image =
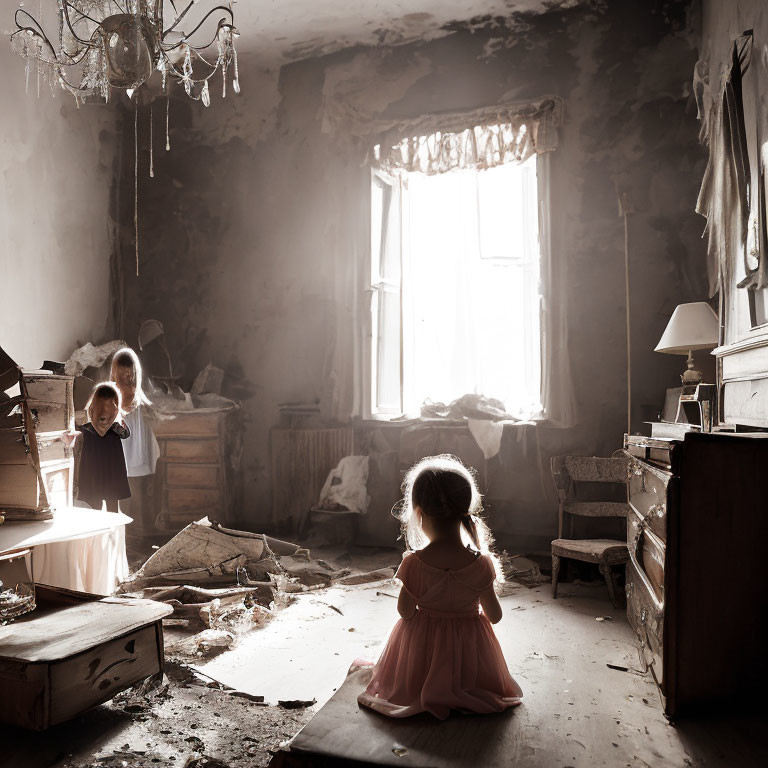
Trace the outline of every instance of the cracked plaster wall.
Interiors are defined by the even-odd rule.
[[[77,109],[73,100],[58,90],[54,99],[47,84],[42,83],[39,100],[34,67],[30,74],[29,92],[25,94],[25,69],[23,59],[13,52],[5,39],[0,54],[0,104],[0,229],[2,252],[0,260],[0,344],[20,365],[37,369],[44,359],[66,360],[79,341],[102,341],[108,320],[110,255],[112,251],[110,201],[114,172],[115,112],[100,104]]]
[[[278,423],[277,402],[319,399],[326,413],[333,398],[333,374],[347,382],[354,372],[328,370],[337,319],[353,301],[339,270],[354,260],[360,243],[354,196],[367,145],[329,129],[328,117],[350,110],[371,119],[398,119],[433,111],[455,111],[550,94],[562,95],[567,107],[560,148],[552,157],[552,217],[556,268],[565,272],[575,392],[582,423],[573,429],[539,428],[537,441],[506,434],[501,456],[489,464],[489,489],[496,528],[543,544],[556,529],[556,512],[546,471],[548,456],[560,453],[608,454],[620,447],[626,423],[623,224],[618,212],[615,183],[628,191],[635,210],[631,223],[634,426],[659,412],[666,386],[674,386],[683,359],[652,352],[676,304],[707,297],[702,220],[692,212],[704,162],[689,84],[698,49],[688,3],[670,0],[651,4],[612,2],[600,13],[578,7],[514,22],[509,32],[497,19],[490,28],[458,27],[446,38],[394,48],[354,49],[285,66],[278,78],[244,64],[241,97],[215,101],[210,109],[174,99],[171,106],[171,153],[156,151],[155,179],[141,181],[142,274],[131,277],[132,223],[127,202],[121,210],[124,336],[132,340],[142,319],[155,316],[163,322],[186,382],[209,361],[226,369],[241,394],[250,389],[243,410],[246,427],[243,523],[257,529],[267,523],[270,507],[268,429]],[[133,159],[127,152],[121,184],[129,190]],[[133,130],[132,114],[124,115],[126,136]]]

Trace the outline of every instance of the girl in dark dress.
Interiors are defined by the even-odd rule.
[[[129,430],[117,420],[121,412],[121,393],[113,382],[96,384],[86,409],[90,421],[77,428],[80,436],[77,498],[95,509],[101,509],[104,501],[108,511],[118,512],[118,500],[130,498],[130,492],[122,443],[130,434]]]

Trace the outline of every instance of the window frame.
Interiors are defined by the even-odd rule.
[[[363,368],[361,381],[363,418],[372,420],[391,421],[404,416],[405,397],[407,384],[405,377],[406,348],[409,344],[405,326],[404,305],[409,269],[409,205],[405,203],[408,192],[407,174],[389,174],[379,169],[370,167],[368,219],[369,234],[362,290],[364,297],[364,321],[363,348],[361,359]],[[378,304],[380,292],[391,288],[399,294],[400,328],[399,402],[398,407],[380,407],[376,406],[378,370],[375,366],[373,339],[378,330]],[[400,216],[400,245],[399,282],[396,286],[385,280],[374,280],[374,253],[382,254],[380,245],[374,250],[373,206],[372,191],[376,178],[396,190]],[[538,267],[539,299],[538,303],[540,366],[539,385],[541,412],[531,417],[536,420],[547,419],[547,406],[545,401],[546,361],[548,354],[545,315],[546,288],[545,281],[549,256],[544,250],[549,247],[547,238],[543,194],[544,185],[549,183],[548,174],[548,165],[540,155],[535,155],[535,197],[534,204],[537,212],[536,237],[538,244]],[[521,264],[520,268],[527,271],[532,266],[528,264]]]
[[[370,199],[368,220],[369,232],[366,266],[364,273],[365,317],[366,329],[363,356],[363,401],[364,417],[372,419],[390,420],[403,414],[403,280],[404,222],[403,189],[407,186],[402,176],[389,174],[371,167],[369,190]],[[390,404],[378,405],[378,354],[374,354],[374,349],[379,350],[380,335],[379,318],[380,297],[384,293],[397,296],[399,312],[399,402]],[[383,225],[379,230],[373,226],[374,216],[372,191],[376,184],[392,189],[390,204],[398,207],[399,230],[396,234],[398,241],[398,278],[394,280],[381,273]],[[379,262],[374,265],[374,254]],[[374,348],[373,339],[377,339],[377,344]]]

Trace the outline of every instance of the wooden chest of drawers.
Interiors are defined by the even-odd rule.
[[[173,418],[160,421],[153,426],[160,449],[160,456],[156,471],[155,495],[157,502],[155,525],[160,530],[176,532],[187,524],[205,516],[225,523],[233,521],[237,482],[234,475],[239,459],[239,432],[233,422],[238,406],[229,400],[227,405],[215,408],[200,408],[176,413]]]
[[[627,522],[627,538],[630,556],[626,582],[628,619],[637,636],[640,656],[659,684],[668,717],[677,717],[709,705],[721,709],[758,692],[768,676],[768,666],[763,648],[768,627],[768,598],[756,572],[763,559],[768,533],[768,497],[762,477],[768,466],[768,434],[756,433],[739,435],[688,433],[683,441],[625,436],[625,451],[635,459],[630,463],[628,483],[630,510]]]

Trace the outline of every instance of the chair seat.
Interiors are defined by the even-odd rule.
[[[625,542],[609,539],[557,539],[552,541],[552,554],[568,558],[597,563],[618,564],[627,562],[629,558],[627,546]]]

